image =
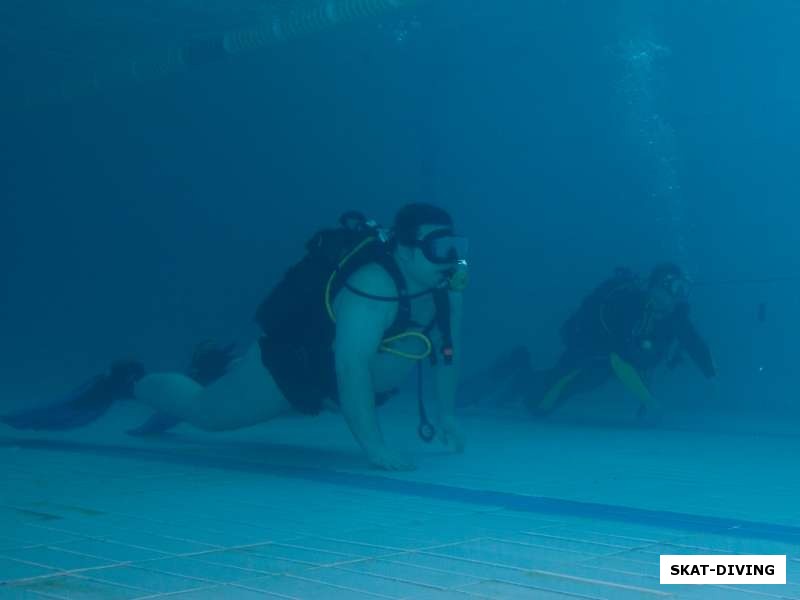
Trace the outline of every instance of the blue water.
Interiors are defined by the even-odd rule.
[[[184,369],[195,343],[208,338],[246,344],[258,334],[252,317],[259,302],[317,228],[333,224],[344,209],[359,209],[387,225],[402,204],[423,199],[446,207],[470,242],[471,285],[465,297],[464,371],[471,373],[514,344],[527,344],[537,367],[551,365],[561,352],[558,328],[588,291],[620,265],[645,273],[663,259],[680,262],[696,283],[691,295],[692,319],[713,350],[720,376],[710,383],[690,364],[656,374],[652,388],[676,416],[674,426],[696,432],[734,430],[792,441],[797,412],[795,376],[800,325],[800,256],[797,251],[800,66],[800,5],[790,0],[631,0],[548,2],[517,0],[426,1],[146,83],[102,79],[98,90],[65,99],[57,92],[174,45],[247,26],[267,3],[196,4],[167,1],[156,13],[128,2],[62,13],[58,7],[11,5],[0,9],[0,88],[0,324],[0,413],[58,398],[120,357],[136,357],[151,370]],[[630,404],[613,384],[554,420],[559,427],[632,427]],[[507,507],[516,492],[504,486],[454,494],[454,500]],[[755,509],[740,520],[796,535],[798,524]],[[658,526],[671,526],[639,495],[630,496],[629,514]],[[439,496],[452,481],[435,488],[408,481],[398,495]],[[705,512],[700,525],[712,529],[735,518]],[[503,422],[493,416],[483,427],[502,440]],[[567,503],[577,501],[569,491],[538,494]],[[31,448],[62,448],[45,436]],[[758,435],[741,438],[758,455]],[[796,494],[796,481],[786,481],[781,493]],[[291,3],[274,2],[279,15],[291,10]]]

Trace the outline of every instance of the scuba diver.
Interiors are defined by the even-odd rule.
[[[355,211],[343,214],[338,228],[320,230],[306,244],[306,257],[291,267],[258,308],[255,318],[264,333],[226,374],[205,389],[181,373],[157,373],[145,375],[135,386],[135,399],[207,431],[233,430],[261,423],[293,411],[313,416],[330,407],[340,412],[372,466],[395,471],[415,468],[412,461],[386,444],[378,423],[375,407],[391,395],[417,364],[421,376],[423,359],[429,358],[433,366],[437,405],[437,429],[428,421],[420,393],[420,437],[429,442],[437,432],[440,440],[458,451],[463,450],[463,437],[454,417],[460,344],[461,298],[466,279],[466,238],[455,234],[451,216],[440,207],[417,202],[399,209],[391,231],[384,230]]]
[[[134,384],[145,375],[145,368],[141,362],[134,360],[121,360],[113,363],[108,372],[94,377],[63,399],[39,408],[29,409],[10,415],[0,416],[0,421],[14,428],[44,431],[58,431],[69,430],[85,426],[104,415],[115,401],[121,399],[133,399]],[[209,385],[223,375],[235,359],[234,344],[219,346],[210,340],[201,343],[194,350],[186,375],[202,386]],[[163,413],[156,413],[143,424],[127,432],[131,435],[146,436],[165,433],[180,423],[179,419]]]
[[[493,393],[499,394],[499,401],[507,402],[521,398],[534,416],[545,416],[571,396],[592,391],[616,376],[640,401],[639,418],[658,418],[662,408],[650,392],[644,381],[659,364],[666,363],[671,368],[680,363],[685,351],[706,377],[716,377],[716,368],[709,349],[689,318],[688,281],[679,267],[669,262],[655,266],[647,280],[643,280],[627,269],[618,269],[613,277],[601,284],[584,299],[580,307],[561,327],[561,336],[566,348],[555,366],[546,370],[533,370],[528,353],[524,347],[515,348],[512,352],[499,358],[490,368],[464,383],[460,400],[462,404],[472,404]]]
[[[133,433],[154,433],[184,422],[207,431],[233,430],[261,423],[292,411],[314,416],[327,408],[341,413],[372,466],[393,470],[414,468],[412,461],[386,444],[377,420],[376,407],[393,395],[415,365],[419,374],[420,437],[428,443],[435,437],[457,451],[463,450],[463,437],[454,417],[460,347],[462,292],[466,284],[466,238],[455,234],[452,217],[440,207],[416,202],[399,209],[391,230],[382,229],[359,213],[350,211],[341,216],[339,227],[320,230],[306,244],[306,255],[289,269],[259,307],[254,318],[264,334],[236,360],[228,361],[219,377],[205,385],[190,373],[149,373],[137,367],[127,377],[101,376],[105,383],[97,393],[107,405],[117,397],[130,395],[158,411],[158,415]],[[436,427],[428,420],[422,397],[422,361],[427,358],[432,363],[436,396]],[[23,425],[22,414],[5,419],[10,424]],[[96,418],[98,410],[83,416],[84,420]],[[39,415],[25,415],[31,424]]]

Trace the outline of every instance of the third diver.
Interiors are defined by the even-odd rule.
[[[555,366],[545,370],[534,370],[531,366],[527,348],[519,346],[500,358],[485,371],[464,382],[460,399],[463,404],[475,403],[500,388],[506,400],[522,398],[530,411],[537,416],[547,415],[571,396],[595,390],[615,375],[640,401],[639,417],[657,418],[662,408],[650,392],[645,382],[652,369],[666,362],[669,367],[677,366],[685,351],[707,378],[715,378],[717,371],[710,350],[690,319],[688,297],[689,282],[679,267],[671,262],[655,266],[648,278],[641,278],[628,269],[619,269],[584,298],[580,306],[563,324],[560,331],[565,348]]]

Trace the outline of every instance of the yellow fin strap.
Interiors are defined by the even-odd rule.
[[[611,353],[610,358],[611,366],[617,377],[629,391],[631,391],[639,400],[644,405],[649,409],[657,410],[661,407],[658,402],[651,394],[642,380],[635,368],[621,358],[615,353]]]
[[[552,409],[562,394],[567,385],[581,372],[578,368],[560,379],[548,390],[538,407],[539,410],[546,411]]]

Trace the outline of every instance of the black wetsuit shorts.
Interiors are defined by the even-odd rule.
[[[263,336],[259,340],[262,363],[270,373],[281,392],[294,409],[301,413],[313,415],[317,414],[322,410],[325,398],[329,398],[335,401],[337,397],[337,388],[333,350],[310,346],[309,344],[275,341]]]
[[[262,336],[259,340],[262,364],[269,371],[280,391],[294,409],[301,413],[311,415],[319,414],[323,410],[326,397],[338,405],[338,390],[335,367],[335,361],[332,349],[312,344],[277,342]],[[380,407],[399,390],[394,389],[375,394],[375,404]]]

